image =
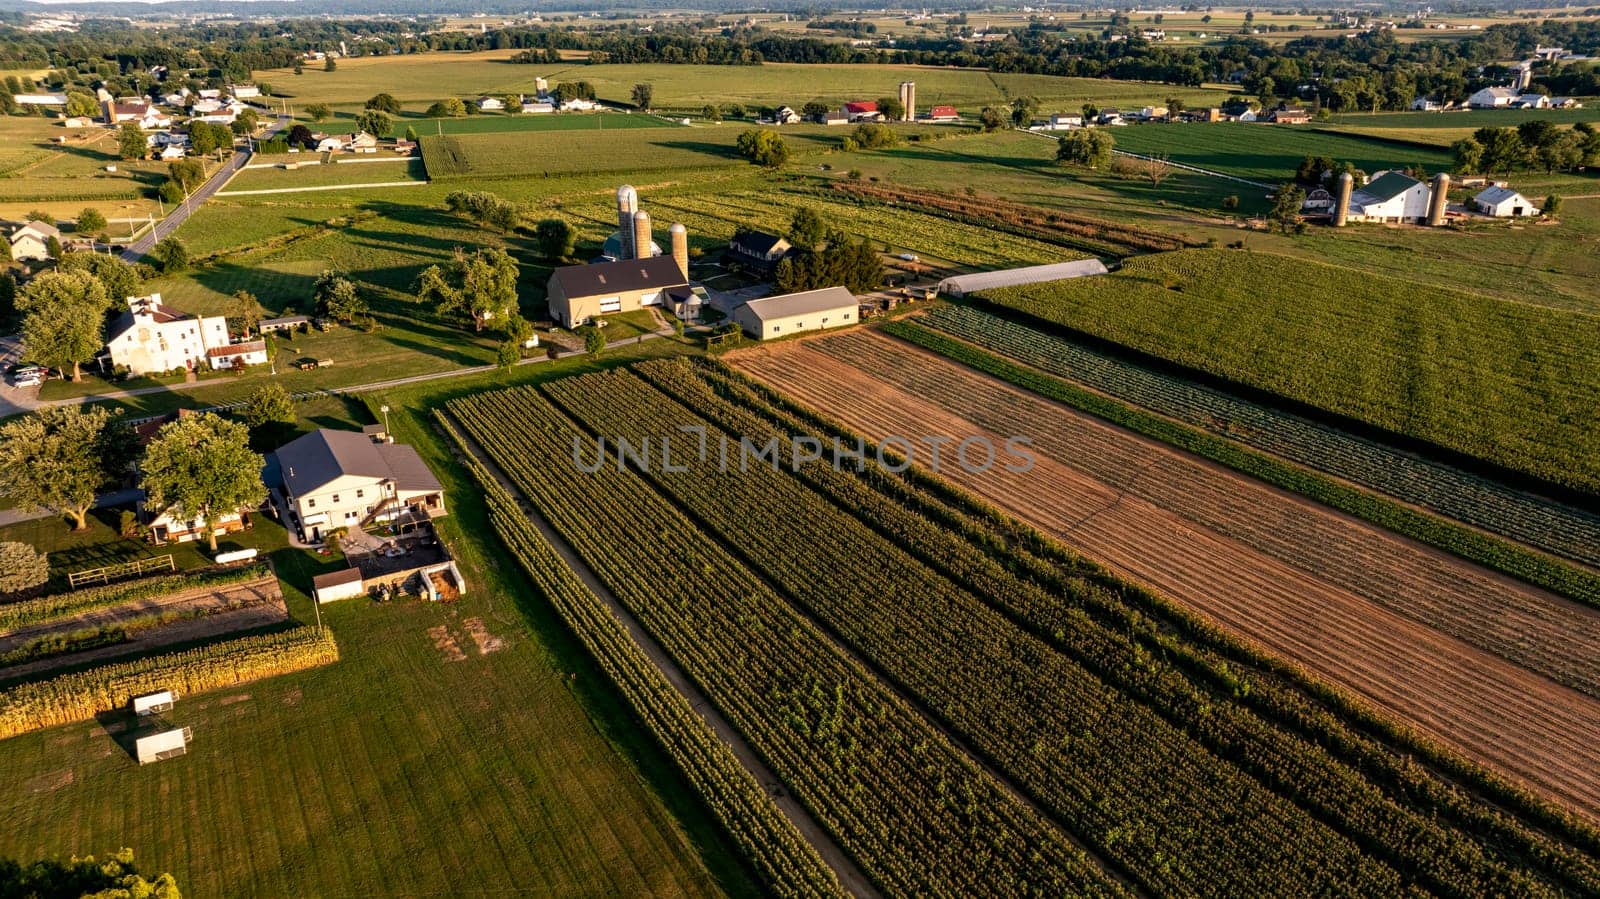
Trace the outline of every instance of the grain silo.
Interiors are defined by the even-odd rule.
[[[640,259],[646,259],[651,258],[653,249],[650,217],[647,211],[639,210],[632,215],[631,232],[633,242],[629,258]]]
[[[915,121],[915,82],[907,81],[899,83],[899,98],[903,108],[902,121]]]
[[[638,211],[638,199],[636,191],[632,186],[625,184],[617,189],[618,229],[621,247],[621,258],[632,258],[635,245],[633,233],[633,224],[635,215]]]
[[[1450,178],[1447,173],[1441,172],[1434,177],[1432,192],[1428,209],[1427,225],[1431,227],[1437,227],[1444,224],[1450,183]]]
[[[1353,187],[1353,176],[1348,172],[1339,174],[1337,195],[1334,209],[1333,224],[1337,227],[1346,226]]]
[[[670,253],[687,281],[689,274],[689,257],[687,231],[685,226],[681,223],[674,223],[669,227],[670,241]]]

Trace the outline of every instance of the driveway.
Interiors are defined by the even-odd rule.
[[[39,387],[16,387],[6,377],[0,389],[0,419],[31,411],[39,405],[38,400]],[[21,362],[21,335],[0,337],[0,373]]]

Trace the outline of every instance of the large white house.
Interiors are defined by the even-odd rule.
[[[108,332],[107,353],[113,366],[124,366],[135,375],[166,372],[186,368],[199,369],[207,364],[208,350],[230,345],[226,321],[223,316],[195,317],[161,305],[161,295],[157,293],[149,296],[129,298],[129,310],[119,316]]]
[[[1428,184],[1398,172],[1390,171],[1381,173],[1352,193],[1348,209],[1348,220],[1353,221],[1392,223],[1419,223],[1426,220],[1431,193]]]
[[[1497,186],[1490,186],[1473,197],[1472,205],[1480,213],[1496,217],[1538,216],[1541,210],[1521,194],[1507,187]]]
[[[30,221],[15,229],[10,236],[11,258],[17,262],[45,260],[49,258],[49,242],[51,238],[61,240],[61,232],[54,226],[44,222]]]
[[[1467,103],[1469,107],[1477,109],[1492,108],[1507,108],[1520,97],[1520,91],[1509,87],[1489,87],[1481,89],[1469,96]]]
[[[437,517],[445,514],[443,487],[413,447],[377,441],[361,432],[318,429],[284,445],[274,455],[276,474],[268,483],[280,487],[302,541],[320,543],[330,530],[411,515]]]

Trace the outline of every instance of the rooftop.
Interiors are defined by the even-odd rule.
[[[1381,175],[1355,191],[1354,196],[1365,202],[1385,202],[1423,183],[1400,172],[1391,171]]]
[[[621,292],[684,285],[686,281],[675,260],[668,256],[659,256],[648,259],[634,259],[557,268],[551,276],[567,298],[587,297]]]
[[[858,304],[855,297],[847,288],[836,286],[798,293],[762,298],[749,301],[746,305],[750,312],[763,321],[817,313],[843,308],[853,308]]]
[[[278,449],[275,454],[284,484],[293,496],[308,493],[342,476],[352,476],[393,481],[398,489],[417,491],[441,490],[441,484],[413,448],[407,445],[379,444],[361,432],[320,429],[302,436]]]

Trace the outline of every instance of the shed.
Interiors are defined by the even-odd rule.
[[[793,334],[851,325],[857,323],[858,301],[846,287],[837,286],[822,289],[752,300],[734,309],[733,317],[745,331],[759,339],[783,337]]]
[[[316,576],[313,580],[313,595],[318,603],[323,603],[361,596],[365,591],[363,576],[359,568],[351,567],[343,570]]]
[[[939,293],[958,298],[980,291],[1005,287],[1048,282],[1108,273],[1105,266],[1098,258],[1068,262],[952,276],[939,282],[936,288]]]
[[[309,317],[302,315],[295,315],[261,320],[257,326],[258,332],[264,334],[279,331],[289,331],[302,326],[308,326],[310,322]]]
[[[1511,217],[1536,216],[1541,212],[1531,201],[1516,191],[1504,186],[1491,186],[1475,195],[1472,201],[1473,207],[1482,214],[1497,217]]]
[[[141,765],[177,757],[186,754],[188,744],[192,739],[192,728],[174,726],[158,718],[153,717],[148,725],[136,733],[134,741],[134,755],[137,762]]]
[[[176,695],[170,690],[163,690],[132,697],[130,702],[133,711],[138,717],[143,717],[169,711],[174,707]]]

